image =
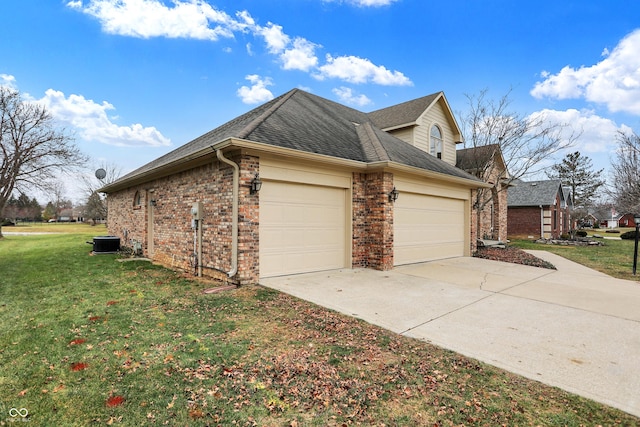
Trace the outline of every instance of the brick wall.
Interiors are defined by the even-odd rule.
[[[232,196],[233,168],[214,159],[208,164],[146,183],[144,187],[136,187],[109,194],[108,198],[109,214],[108,228],[110,234],[120,236],[124,245],[130,246],[133,239],[143,242],[144,255],[165,266],[194,272],[192,261],[194,250],[194,232],[191,227],[191,208],[194,202],[203,202],[203,219],[201,224],[202,240],[202,274],[206,276],[236,283],[255,283],[258,279],[258,194],[249,196],[249,185],[259,167],[258,158],[238,154],[226,156],[241,165],[239,200],[239,221],[238,258],[239,274],[229,280],[226,274],[232,267]],[[145,201],[138,209],[133,206],[134,195],[137,190],[145,193]],[[153,235],[153,249],[149,246],[148,237],[151,231]],[[152,225],[148,224],[149,214],[153,217]],[[155,198],[155,207],[148,203]]]
[[[374,173],[353,173],[353,182],[352,202],[353,210],[353,230],[352,267],[357,268],[371,268],[379,270],[389,270],[393,268],[393,203],[389,202],[388,195],[393,188],[393,174],[384,172]]]
[[[508,210],[508,223],[509,235],[530,235],[537,238],[541,236],[541,209],[538,207],[510,207]]]
[[[481,202],[489,200],[480,212],[478,238],[484,239],[485,238],[503,241],[507,241],[508,221],[507,194],[508,188],[501,185],[500,186],[481,190]],[[490,169],[490,175],[483,180],[486,182],[493,183],[499,181],[503,172],[495,167]],[[477,203],[477,199],[474,195],[473,202]]]
[[[519,236],[530,235],[537,238],[541,237],[548,238],[558,238],[563,234],[568,234],[571,224],[570,213],[567,208],[562,209],[559,195],[555,205],[541,207],[510,207],[508,210],[508,224],[510,236]]]

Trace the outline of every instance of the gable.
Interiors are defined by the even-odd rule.
[[[419,98],[379,110],[368,113],[372,121],[377,127],[414,146],[425,152],[430,153],[431,130],[434,125],[438,126],[442,135],[443,145],[440,152],[442,160],[451,165],[456,165],[456,145],[464,140],[462,134],[443,92],[438,93]]]

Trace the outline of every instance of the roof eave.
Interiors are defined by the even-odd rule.
[[[379,170],[384,169],[414,174],[425,177],[454,183],[472,188],[490,188],[491,185],[478,180],[459,177],[390,161],[375,162],[369,163],[287,148],[236,138],[227,138],[178,160],[162,165],[126,179],[100,188],[98,192],[110,193],[133,186],[138,185],[166,176],[184,169],[185,165],[205,164],[216,150],[242,149],[250,152],[276,154],[292,159],[313,161],[348,168],[364,170]]]
[[[149,170],[126,179],[102,187],[98,191],[104,193],[110,193],[136,185],[138,185],[166,176],[184,169],[184,166],[191,165],[203,164],[207,162],[207,157],[213,155],[218,148],[223,150],[234,149],[242,149],[252,152],[266,152],[300,160],[312,160],[334,165],[359,169],[366,169],[368,163],[320,154],[285,148],[238,138],[226,138],[180,159],[161,165]]]
[[[474,178],[470,179],[455,176],[443,173],[407,165],[391,161],[387,161],[383,162],[375,162],[366,164],[368,170],[385,170],[409,173],[422,176],[428,178],[459,184],[471,188],[491,188],[492,185],[481,181]]]

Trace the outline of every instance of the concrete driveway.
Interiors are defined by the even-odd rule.
[[[543,251],[529,251],[553,263],[557,271],[473,258],[456,258],[401,267],[385,272],[363,269],[333,271],[263,279],[261,284],[380,326],[397,333],[426,341],[507,370],[609,405],[640,417],[640,283],[616,279]]]

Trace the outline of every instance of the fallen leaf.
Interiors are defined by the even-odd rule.
[[[112,396],[108,398],[106,402],[106,406],[111,407],[113,407],[121,405],[124,403],[124,397],[119,395],[115,395],[117,396]]]

